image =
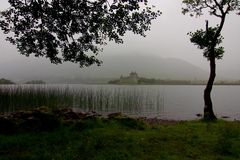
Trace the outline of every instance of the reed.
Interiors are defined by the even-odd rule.
[[[95,111],[101,113],[124,112],[122,113],[132,114],[136,115],[145,112],[156,112],[164,107],[162,95],[161,97],[159,93],[157,96],[153,97],[149,94],[140,92],[134,89],[118,88],[86,88],[74,88],[66,86],[36,85],[8,85],[4,86],[0,86],[0,112],[11,112],[16,110],[27,109],[32,109],[38,107],[44,106],[52,108],[58,108],[71,107],[77,109],[81,111]]]
[[[53,88],[43,85],[11,85],[7,86],[1,86],[0,91],[0,111],[3,112],[9,112],[21,109],[29,109],[42,106],[55,107],[62,107],[71,106],[72,104],[72,95],[70,91],[69,93],[68,88],[67,88],[63,90],[59,88]]]

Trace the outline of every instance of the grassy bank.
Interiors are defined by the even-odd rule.
[[[72,122],[61,122],[60,126],[51,131],[22,131],[8,135],[0,134],[0,160],[19,159],[34,159],[81,160],[93,159],[94,160],[146,160],[198,160],[235,160],[240,159],[240,122],[231,122],[219,121],[210,123],[198,121],[180,122],[166,122],[152,123],[135,120],[128,118],[120,118],[104,119],[94,117]]]

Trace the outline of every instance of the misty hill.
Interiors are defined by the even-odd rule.
[[[30,58],[23,62],[21,61],[15,61],[13,64],[10,62],[4,64],[0,64],[0,76],[2,77],[11,79],[18,82],[22,82],[27,81],[33,79],[40,79],[52,83],[106,83],[112,79],[118,78],[122,75],[128,75],[132,71],[136,71],[140,76],[150,78],[164,79],[181,80],[202,80],[207,79],[209,73],[189,63],[179,59],[171,58],[163,58],[156,56],[150,56],[141,54],[129,55],[125,54],[117,55],[106,56],[102,58],[103,62],[102,66],[92,66],[88,68],[79,68],[77,64],[65,63],[67,64],[57,65],[51,64],[45,59],[32,59]]]
[[[105,62],[102,67],[98,69],[98,73],[105,74],[111,73],[111,75],[115,77],[119,77],[121,75],[119,74],[128,75],[131,71],[135,71],[138,72],[139,76],[141,76],[149,78],[168,79],[185,80],[193,80],[197,79],[200,80],[205,79],[208,77],[208,73],[205,71],[187,62],[180,59],[170,58],[163,58],[156,56],[147,56],[147,54],[145,55],[128,55],[130,56],[124,55],[111,56],[106,57]]]

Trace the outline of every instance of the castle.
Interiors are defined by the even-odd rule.
[[[122,84],[126,83],[129,84],[138,84],[139,78],[137,73],[135,72],[131,72],[128,77],[124,77],[121,75],[119,82]]]

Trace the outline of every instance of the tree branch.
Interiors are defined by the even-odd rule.
[[[222,15],[220,15],[216,13],[216,9],[212,12],[211,13],[217,17],[222,18]]]
[[[227,5],[228,5],[227,9],[226,9],[225,13],[228,13],[230,11],[231,7],[230,2],[232,1],[228,1]]]
[[[206,6],[213,10],[216,10],[214,6],[210,6],[207,2],[206,0],[204,2],[204,3]]]
[[[214,0],[214,1],[216,5],[216,7],[217,5],[222,15],[224,15],[223,5],[222,7],[220,4],[216,1],[218,0]]]
[[[206,33],[208,33],[208,27],[209,29],[208,24],[208,20],[206,20]]]
[[[217,15],[217,11],[216,6],[213,6],[209,5],[207,1],[205,0],[204,3],[207,7],[211,9],[213,11],[211,13],[217,17],[222,18],[222,16],[218,14]]]

